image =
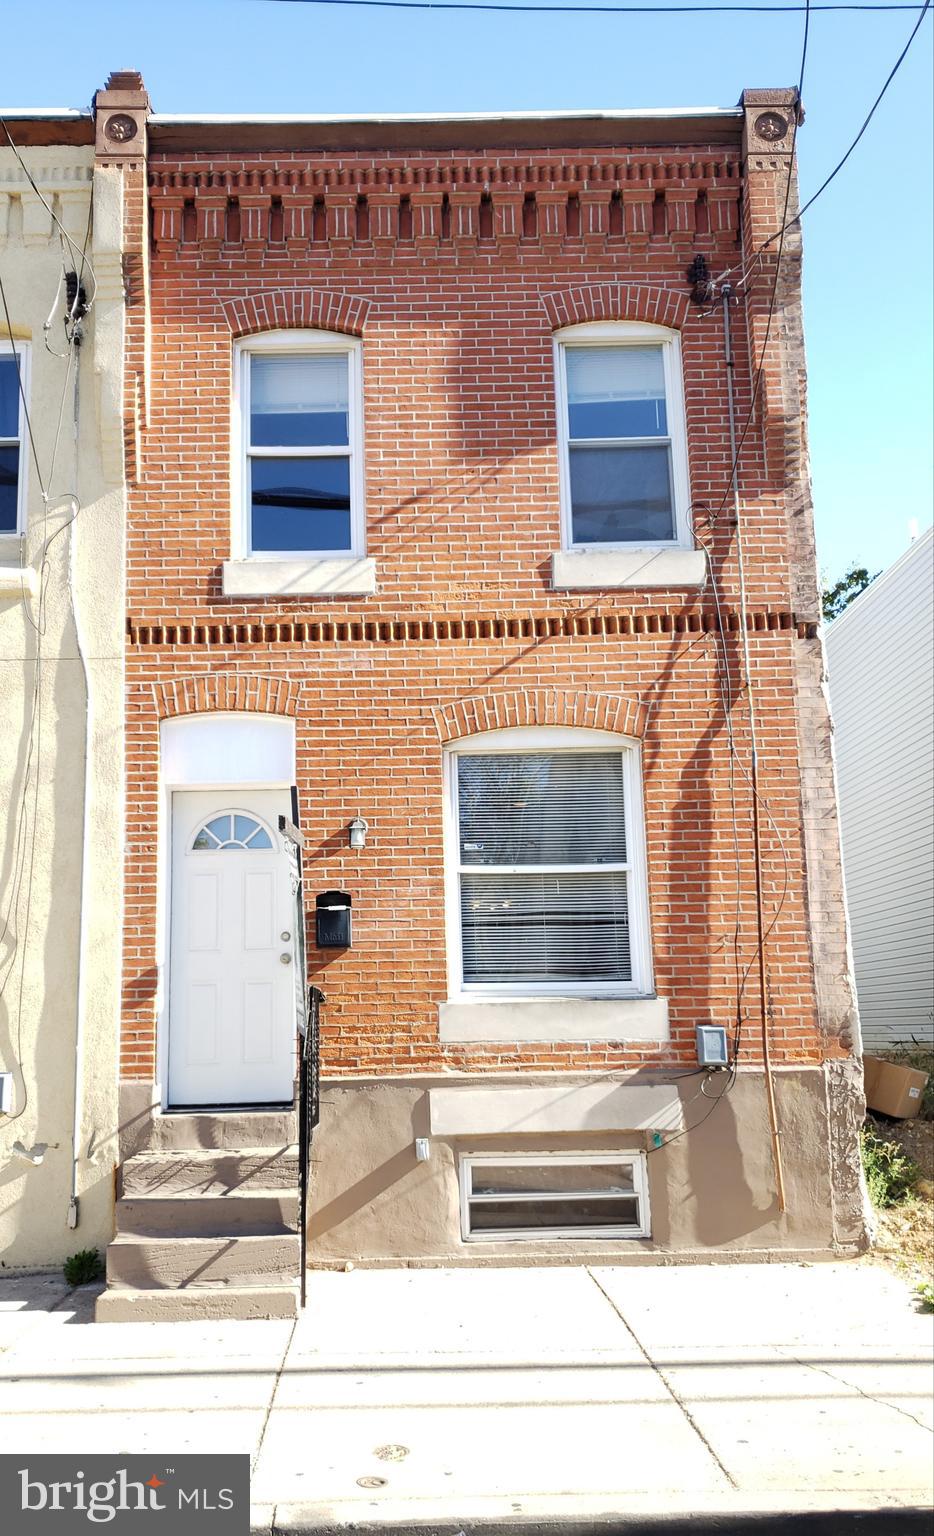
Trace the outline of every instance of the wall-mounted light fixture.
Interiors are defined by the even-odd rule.
[[[367,834],[369,829],[368,824],[363,818],[357,816],[348,825],[349,845],[351,849],[359,850],[365,848]]]

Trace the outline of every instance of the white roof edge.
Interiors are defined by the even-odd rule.
[[[588,120],[671,119],[713,116],[734,119],[743,118],[742,107],[692,107],[687,108],[616,109],[612,110],[596,109],[512,112],[305,114],[195,114],[154,113],[149,120],[153,126],[215,124],[238,125],[325,125],[347,123],[420,123],[584,121]]]
[[[74,120],[89,119],[92,115],[90,108],[38,108],[16,107],[0,107],[0,117],[5,119],[32,120]]]
[[[911,541],[907,549],[873,580],[826,628],[826,638],[841,628],[854,612],[862,612],[865,607],[869,606],[865,600],[877,595],[879,590],[910,561],[916,558],[921,551],[934,539],[934,525],[930,525]]]

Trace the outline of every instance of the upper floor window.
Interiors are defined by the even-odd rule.
[[[655,325],[623,322],[582,325],[558,333],[555,337],[562,508],[566,549],[636,545],[647,547],[690,545],[689,497],[679,339],[677,333]]]
[[[360,342],[324,331],[270,333],[244,341],[238,348],[236,429],[242,446],[239,541],[241,557],[357,555],[363,550]]]
[[[25,416],[23,397],[26,390],[27,349],[19,343],[0,342],[0,533],[17,533],[25,524],[24,472]]]
[[[449,750],[451,839],[450,880],[452,991],[645,995],[650,989],[647,907],[636,746],[606,733],[569,728],[531,728],[496,732],[458,743]]]

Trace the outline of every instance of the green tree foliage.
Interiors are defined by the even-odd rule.
[[[833,586],[823,588],[822,598],[823,616],[827,623],[839,616],[871,583],[879,573],[871,576],[866,568],[853,565]]]

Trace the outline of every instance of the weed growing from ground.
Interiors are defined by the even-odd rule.
[[[921,1171],[918,1166],[895,1142],[882,1140],[868,1124],[861,1133],[862,1158],[869,1194],[874,1206],[883,1209],[899,1204],[911,1195]]]
[[[99,1252],[94,1249],[85,1249],[77,1252],[66,1260],[63,1267],[64,1277],[67,1283],[73,1287],[89,1284],[100,1278],[103,1272],[103,1263]]]

